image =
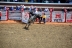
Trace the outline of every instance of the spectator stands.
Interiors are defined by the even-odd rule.
[[[4,2],[2,1],[7,2],[26,2],[37,3],[60,3],[58,2],[63,3],[71,3],[72,1],[72,0],[0,0],[0,1]]]

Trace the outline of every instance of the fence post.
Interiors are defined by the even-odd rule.
[[[2,12],[0,10],[0,22],[1,20]]]
[[[67,10],[65,7],[64,11],[65,21],[66,23],[66,18]]]
[[[9,19],[9,8],[6,8],[6,12],[7,20]]]
[[[53,8],[50,8],[50,22],[52,22],[52,16]]]

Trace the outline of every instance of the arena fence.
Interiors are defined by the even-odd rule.
[[[69,12],[56,11],[47,11],[49,12],[45,12],[46,16],[46,22],[72,22],[72,12],[71,11]],[[22,22],[26,22],[28,20],[29,16],[28,11],[20,10],[16,10],[12,11],[8,10],[5,11],[1,10],[2,16],[1,15],[1,20],[21,20]],[[38,13],[42,15],[42,12],[40,12]]]

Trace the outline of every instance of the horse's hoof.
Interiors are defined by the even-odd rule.
[[[26,27],[23,28],[26,29]]]
[[[26,30],[29,30],[27,27]]]
[[[24,29],[29,30],[27,27],[24,27]]]
[[[28,30],[30,29],[25,29]]]

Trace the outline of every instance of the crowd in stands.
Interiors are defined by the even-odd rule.
[[[0,0],[0,1],[11,2],[26,2],[37,3],[72,3],[72,0]]]
[[[18,4],[17,6],[13,6],[9,7],[10,12],[11,11],[16,10],[21,10],[22,9],[31,11],[32,10],[36,11],[37,10],[41,12],[41,11],[48,12],[50,10],[47,8],[43,8],[45,9],[39,8],[36,7],[38,6],[32,6],[34,5],[28,6],[28,7],[24,5],[20,5],[20,7]],[[0,10],[3,9],[6,10],[7,7],[5,6],[2,8],[0,6]]]
[[[21,5],[16,5],[18,6],[13,6],[9,7],[9,10],[12,11],[17,10],[21,10],[23,7],[24,10],[28,10],[31,11],[32,10],[37,12],[38,11],[42,12],[42,11],[46,12],[50,11],[50,8],[37,8],[37,6],[32,6],[34,5],[29,6]],[[4,7],[0,7],[0,11],[1,9],[6,10],[7,7],[5,5]],[[71,10],[67,9],[68,12]],[[61,10],[64,11],[64,9]]]

